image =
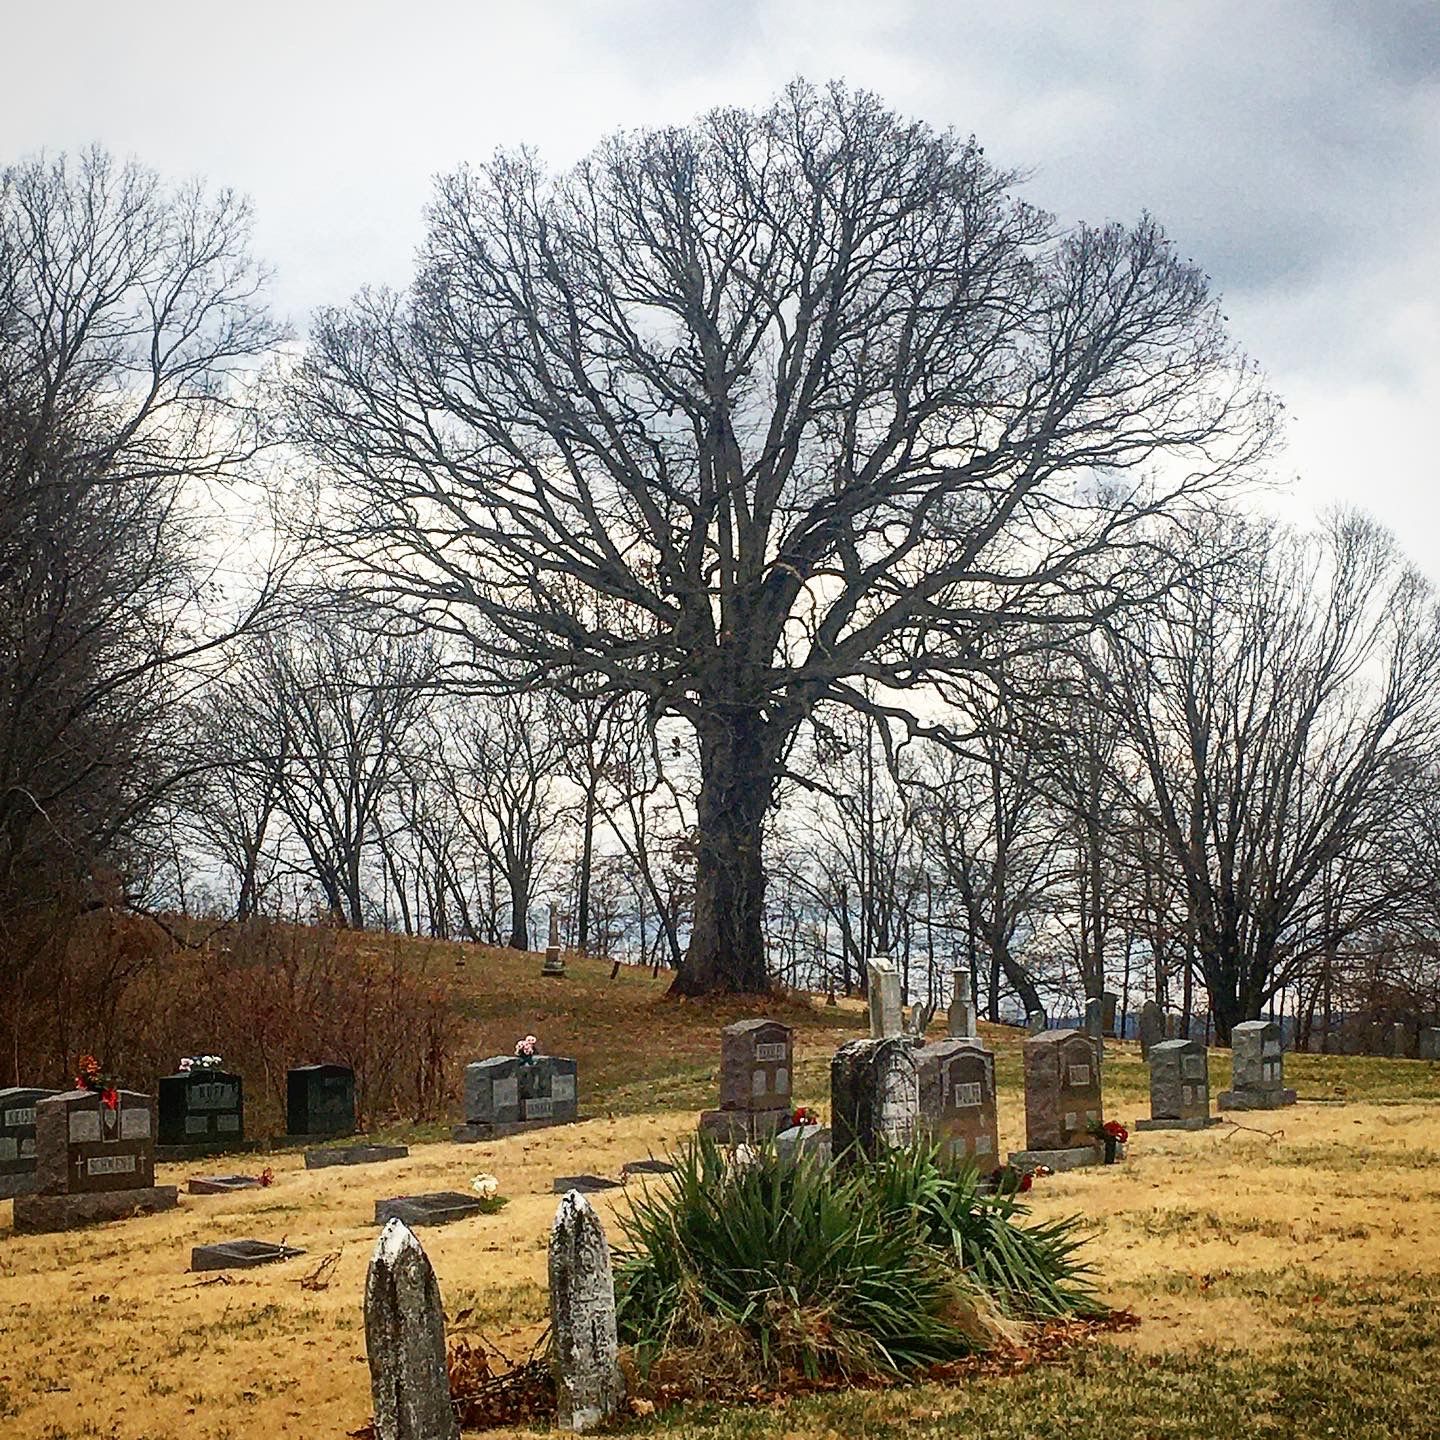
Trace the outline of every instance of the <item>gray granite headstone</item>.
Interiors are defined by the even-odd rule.
[[[527,1060],[517,1056],[497,1056],[467,1065],[464,1077],[465,1124],[455,1129],[453,1138],[462,1142],[501,1137],[523,1129],[574,1122],[578,1117],[578,1063],[571,1057],[538,1055]]]
[[[721,1077],[720,1108],[727,1110],[791,1110],[793,1099],[793,1028],[775,1020],[755,1019],[735,1023],[724,1028],[721,1035]]]
[[[878,1039],[901,1035],[904,1029],[904,1018],[899,971],[894,962],[885,957],[876,957],[867,964],[869,1014],[871,1038]]]
[[[364,1307],[366,1346],[370,1369],[376,1440],[459,1440],[459,1428],[450,1399],[443,1304],[434,1271],[418,1239],[400,1219],[387,1221],[371,1257],[366,1277]]]
[[[919,1115],[918,1078],[915,1047],[904,1037],[890,1037],[881,1039],[855,1040],[842,1045],[833,1057],[831,1067],[832,1146],[836,1159],[848,1162],[877,1158],[885,1147],[908,1145],[914,1137]]]
[[[1154,1047],[1166,1039],[1165,1016],[1159,1004],[1153,1000],[1146,1000],[1141,1008],[1139,1023],[1139,1040],[1142,1057],[1148,1059]]]
[[[790,1126],[775,1135],[774,1142],[777,1155],[784,1159],[793,1160],[800,1157],[812,1157],[820,1163],[828,1164],[832,1157],[832,1133],[828,1127],[817,1125]]]
[[[615,1303],[610,1250],[598,1216],[582,1194],[570,1190],[559,1203],[549,1242],[548,1263],[554,1369],[557,1397],[557,1425],[578,1434],[602,1427],[617,1411],[625,1393],[619,1367]]]
[[[970,975],[967,970],[955,970],[953,976],[952,997],[948,1013],[948,1032],[951,1039],[975,1039],[977,1035],[977,1009]]]
[[[1091,1128],[1103,1123],[1103,1107],[1095,1037],[1073,1030],[1053,1030],[1028,1038],[1022,1045],[1026,1118],[1027,1149],[1034,1151],[1056,1151],[1096,1144]]]
[[[973,1039],[953,1039],[922,1046],[916,1053],[919,1093],[920,1125],[933,1143],[940,1145],[943,1156],[956,1161],[971,1161],[984,1171],[999,1164],[994,1055]]]
[[[552,901],[549,907],[549,920],[548,941],[542,968],[542,975],[557,978],[566,978],[566,967],[561,947],[558,906]]]
[[[1048,1028],[1048,1017],[1043,1010],[1026,1012],[1025,1027],[1028,1035],[1034,1035],[1042,1033]]]
[[[1178,1039],[1156,1043],[1150,1051],[1151,1118],[1137,1122],[1136,1128],[1142,1130],[1168,1128],[1202,1129],[1219,1120],[1211,1116],[1207,1053],[1202,1041]]]
[[[1104,991],[1101,996],[1102,1036],[1115,1038],[1117,1034],[1119,996],[1115,992]]]
[[[1232,1088],[1220,1093],[1217,1103],[1221,1109],[1272,1109],[1295,1103],[1296,1092],[1284,1086],[1283,1047],[1280,1025],[1272,1021],[1257,1020],[1239,1023],[1232,1028]]]
[[[1440,1060],[1440,1027],[1426,1027],[1420,1028],[1417,1051],[1419,1059],[1430,1061]]]
[[[0,1088],[0,1199],[31,1191],[36,1186],[36,1106],[39,1101],[60,1094],[58,1090],[29,1087]]]

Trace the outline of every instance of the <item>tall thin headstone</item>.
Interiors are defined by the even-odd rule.
[[[1091,998],[1086,1000],[1084,1031],[1094,1042],[1097,1063],[1103,1059],[1103,1041],[1104,1037],[1103,1016],[1103,1001],[1099,998]]]
[[[549,925],[546,951],[542,967],[542,975],[557,978],[565,978],[566,968],[561,947],[558,906],[552,901],[549,907]]]
[[[1155,1000],[1147,1000],[1142,1004],[1139,1022],[1139,1040],[1142,1057],[1148,1059],[1152,1049],[1166,1039],[1164,1011]]]
[[[610,1251],[599,1217],[581,1192],[571,1189],[559,1203],[549,1242],[548,1266],[558,1426],[576,1433],[587,1433],[604,1424],[618,1409],[623,1397],[623,1382],[618,1364],[618,1341]]]
[[[1104,991],[1101,996],[1102,1036],[1116,1038],[1118,1034],[1118,1019],[1119,997],[1115,992]]]
[[[919,1100],[916,1049],[906,1037],[894,1036],[846,1042],[834,1055],[831,1066],[832,1151],[838,1160],[875,1159],[886,1147],[907,1145],[913,1139],[919,1114]]]
[[[952,997],[948,1013],[948,1030],[950,1039],[973,1040],[977,1037],[977,1010],[971,978],[968,970],[955,970],[953,978]]]
[[[1032,1036],[1043,1033],[1048,1027],[1048,1018],[1044,1010],[1036,1010],[1026,1012],[1025,1025],[1027,1035]]]
[[[867,964],[869,1014],[871,1039],[881,1039],[901,1035],[904,1030],[904,1018],[899,971],[894,962],[885,957],[876,957]]]
[[[365,1339],[370,1369],[376,1440],[458,1440],[459,1430],[449,1393],[444,1310],[435,1273],[418,1239],[401,1219],[388,1220],[371,1257],[366,1278],[364,1303]]]

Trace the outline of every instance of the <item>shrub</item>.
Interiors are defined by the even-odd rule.
[[[669,1181],[633,1199],[616,1268],[618,1322],[640,1372],[653,1378],[658,1367],[730,1377],[800,1373],[809,1379],[870,1377],[916,1371],[983,1349],[1014,1332],[1003,1317],[1071,1314],[1098,1310],[1074,1253],[1079,1240],[1075,1221],[1025,1228],[1016,1223],[1027,1212],[1013,1200],[980,1196],[974,1172],[947,1170],[928,1147],[896,1152],[877,1163],[842,1172],[809,1157],[795,1161],[766,1148],[739,1166],[702,1136],[681,1148]]]

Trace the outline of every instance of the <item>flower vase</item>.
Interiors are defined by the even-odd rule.
[[[1104,1164],[1111,1165],[1117,1163],[1118,1141],[1117,1137],[1106,1135],[1103,1140],[1104,1148]]]

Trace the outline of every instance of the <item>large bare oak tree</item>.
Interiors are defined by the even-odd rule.
[[[869,94],[795,83],[763,113],[721,108],[686,128],[617,134],[569,172],[552,176],[526,151],[439,181],[417,278],[407,294],[371,292],[318,320],[297,390],[298,431],[327,471],[335,541],[370,587],[463,643],[471,681],[628,691],[695,725],[701,758],[695,915],[680,992],[764,989],[762,831],[791,739],[814,707],[829,701],[916,722],[926,691],[975,666],[977,632],[994,655],[1009,624],[1068,623],[1094,608],[1088,561],[1135,533],[1137,520],[1248,465],[1267,439],[1272,413],[1253,372],[1235,353],[1201,271],[1177,257],[1154,222],[1065,230],[1016,196],[1016,175],[991,165],[977,144],[897,117]]]

